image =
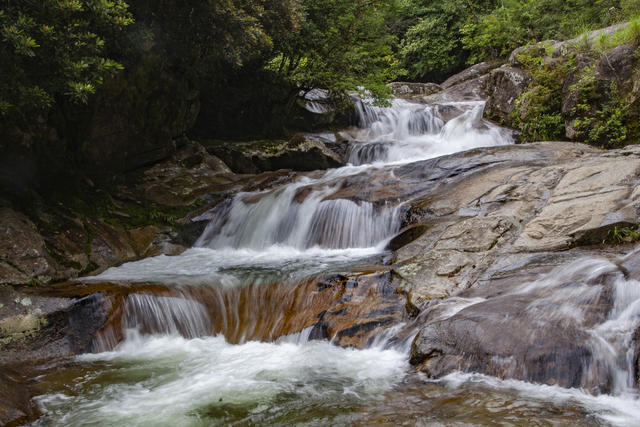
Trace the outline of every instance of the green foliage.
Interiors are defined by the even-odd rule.
[[[638,227],[636,224],[635,226],[623,227],[616,227],[611,231],[609,233],[604,243],[622,244],[627,243],[636,242],[640,240],[640,234],[638,231]]]
[[[103,0],[13,1],[5,0],[0,2],[0,55],[3,59],[0,63],[0,115],[7,117],[25,116],[31,112],[48,111],[59,99],[84,104],[106,77],[123,68],[118,62],[106,56],[105,39],[112,37],[134,22],[126,4],[123,0]]]
[[[502,5],[479,19],[468,24],[465,28],[464,47],[471,52],[470,57],[474,62],[489,59],[504,58],[514,49],[522,45],[548,39],[565,40],[591,29],[598,28],[629,19],[627,2],[617,0],[533,0],[505,0]]]
[[[401,0],[399,13],[404,18],[399,21],[401,42],[399,54],[402,64],[408,71],[408,77],[415,79],[442,79],[468,65],[487,60],[504,59],[517,47],[538,41],[551,39],[564,40],[571,38],[589,29],[598,28],[619,22],[626,21],[640,13],[640,3],[636,0],[486,0],[482,1],[448,0],[435,1],[423,0]]]
[[[499,2],[491,0],[478,1],[462,0],[444,0],[440,1],[418,0],[406,0],[401,3],[401,13],[407,17],[408,25],[400,47],[400,56],[404,67],[408,72],[408,77],[413,79],[440,80],[445,78],[457,71],[464,66],[468,58],[468,52],[463,49],[462,40],[466,23],[474,20],[478,14],[492,9]]]
[[[299,5],[302,18],[299,30],[291,33],[275,46],[273,59],[268,63],[268,69],[279,74],[303,91],[318,88],[327,89],[335,99],[345,98],[346,93],[357,90],[366,90],[378,99],[388,96],[389,91],[385,84],[397,75],[397,62],[393,54],[393,47],[396,41],[395,37],[389,33],[385,19],[394,2],[387,0],[300,0]]]
[[[578,99],[577,105],[572,114],[577,117],[574,123],[579,139],[591,144],[600,146],[604,148],[617,148],[627,144],[630,131],[629,122],[631,118],[631,103],[620,95],[616,82],[612,81],[604,96],[600,95],[593,68],[587,67],[582,72],[581,79],[570,89],[575,92]]]
[[[575,65],[573,59],[550,60],[547,56],[547,49],[534,46],[518,55],[518,59],[526,70],[532,74],[533,78],[529,88],[516,100],[516,109],[513,117],[514,123],[522,132],[523,138],[527,141],[561,140],[565,138],[565,123],[562,113],[562,102],[564,81],[571,67]]]

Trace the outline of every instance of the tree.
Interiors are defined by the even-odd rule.
[[[396,76],[398,67],[392,51],[397,38],[388,32],[385,20],[385,14],[394,2],[390,0],[300,0],[299,5],[303,17],[299,31],[283,39],[274,50],[274,56],[267,68],[277,72],[293,84],[295,88],[303,91],[318,88],[326,89],[337,99],[344,98],[349,91],[366,90],[374,96],[382,98],[389,94],[385,84]]]
[[[408,78],[422,80],[441,80],[461,69],[467,61],[468,53],[462,47],[462,30],[465,24],[474,19],[478,15],[494,7],[497,1],[493,0],[476,1],[466,0],[405,0],[401,6],[401,13],[411,18],[407,20],[410,24],[402,40],[400,52],[404,67],[408,70]]]
[[[30,0],[20,1],[2,0],[0,4],[0,55],[3,59],[0,63],[0,117],[29,121],[29,115],[35,112],[45,112],[59,102],[85,103],[108,76],[122,68],[121,64],[105,55],[107,40],[134,22],[126,4],[123,0],[48,0],[40,1]]]

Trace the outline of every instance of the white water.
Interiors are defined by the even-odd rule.
[[[482,120],[484,109],[484,102],[456,103],[454,108],[461,110],[459,115],[445,124],[439,114],[442,105],[426,105],[413,103],[399,99],[395,99],[391,108],[377,107],[361,102],[357,104],[358,114],[362,130],[356,136],[357,142],[352,147],[349,162],[355,165],[374,163],[400,164],[409,161],[418,161],[480,147],[513,144],[511,132]]]
[[[109,268],[99,275],[83,278],[84,282],[101,282],[105,281],[135,283],[151,282],[168,285],[211,285],[232,287],[250,284],[269,284],[277,282],[294,282],[338,270],[346,269],[360,262],[378,259],[383,248],[379,246],[367,248],[328,249],[316,247],[302,250],[276,244],[263,250],[223,248],[224,249],[195,248],[189,249],[179,256],[167,256],[163,255],[125,264],[119,267]]]
[[[318,407],[337,413],[348,408],[356,408],[364,402],[377,400],[404,376],[406,356],[400,352],[375,348],[363,350],[344,349],[319,341],[296,344],[291,342],[273,343],[250,342],[239,345],[229,345],[222,336],[188,340],[175,335],[155,336],[141,336],[133,332],[116,351],[82,356],[79,361],[96,365],[95,369],[78,379],[76,385],[85,390],[81,395],[55,394],[38,397],[38,402],[47,414],[39,423],[44,424],[53,420],[59,425],[160,425],[183,426],[237,423],[248,424],[271,424],[303,417]]]
[[[621,396],[602,395],[594,396],[578,389],[569,389],[556,386],[551,386],[515,380],[502,380],[498,378],[475,373],[464,373],[456,372],[433,382],[439,383],[451,388],[460,389],[478,387],[489,393],[494,392],[513,391],[525,399],[562,406],[576,406],[581,407],[583,411],[598,420],[598,426],[604,423],[616,426],[627,426],[632,427],[637,426],[640,419],[640,403],[636,397],[627,395]],[[575,424],[579,424],[578,419]]]
[[[548,275],[532,283],[523,285],[510,293],[533,293],[537,298],[526,308],[535,320],[533,328],[544,328],[553,323],[574,327],[579,330],[586,330],[591,338],[589,345],[592,353],[591,361],[585,362],[584,381],[604,376],[610,379],[611,394],[618,396],[632,396],[640,406],[640,395],[633,389],[634,377],[633,357],[634,349],[632,342],[633,334],[640,324],[640,282],[625,278],[617,265],[609,260],[597,258],[584,258],[558,268]],[[587,316],[604,293],[612,293],[613,308],[602,322],[593,324],[593,319]]]

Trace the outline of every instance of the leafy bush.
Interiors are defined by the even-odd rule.
[[[108,57],[106,43],[134,22],[126,4],[123,0],[101,1],[92,0],[28,1],[17,2],[5,0],[0,2],[0,55],[3,59],[0,63],[0,115],[16,117],[32,111],[47,111],[59,99],[77,103],[85,103],[107,77],[123,67],[120,63]]]
[[[547,55],[549,47],[545,49],[535,47],[519,54],[518,59],[526,70],[532,74],[533,78],[529,88],[516,100],[516,109],[514,113],[514,124],[521,130],[524,140],[529,141],[560,140],[565,139],[565,123],[562,113],[562,102],[564,81],[570,69],[575,63],[573,57],[553,60]]]

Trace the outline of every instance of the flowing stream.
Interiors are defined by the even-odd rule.
[[[195,246],[178,257],[159,256],[113,268],[82,281],[117,282],[132,288],[123,301],[119,319],[96,338],[95,353],[82,355],[71,365],[39,378],[47,392],[36,398],[44,414],[37,425],[121,425],[302,424],[319,425],[407,423],[490,423],[499,418],[515,425],[539,420],[543,423],[565,425],[611,423],[631,425],[640,418],[640,406],[631,388],[631,355],[620,355],[620,348],[628,346],[640,312],[640,283],[618,276],[613,286],[615,307],[607,319],[588,329],[599,354],[594,363],[614,373],[613,395],[593,396],[582,391],[462,373],[453,374],[434,382],[412,373],[408,363],[411,334],[402,340],[391,340],[393,328],[379,334],[363,349],[343,348],[315,335],[316,312],[342,295],[318,292],[313,278],[386,262],[388,241],[400,230],[399,202],[391,199],[371,200],[341,195],[353,176],[391,170],[400,165],[473,148],[513,143],[508,132],[482,120],[483,103],[428,106],[395,99],[390,107],[374,107],[358,102],[359,130],[350,147],[349,166],[324,172],[300,175],[286,185],[266,191],[239,194],[206,214],[212,219]],[[571,280],[558,281],[552,276],[529,285],[550,299],[577,295],[593,299],[601,289],[564,286]],[[485,299],[462,300],[453,298],[442,302],[441,320]],[[576,265],[574,273],[611,267],[605,261]],[[559,314],[579,323],[581,314],[578,306],[567,308]]]

